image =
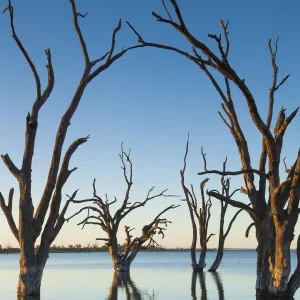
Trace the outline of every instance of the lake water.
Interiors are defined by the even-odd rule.
[[[193,278],[190,263],[190,257],[188,252],[145,252],[139,253],[131,268],[130,278],[120,279],[115,278],[110,259],[108,253],[74,253],[50,254],[43,278],[41,299],[76,299],[87,300],[92,299],[103,300],[107,299],[118,300],[124,299],[129,300],[175,300],[196,299],[207,300],[224,299],[228,300],[255,299],[255,277],[256,251],[226,251],[219,272],[215,275],[208,272]],[[8,300],[16,299],[16,290],[18,275],[19,254],[10,254],[8,255],[0,255],[0,299]],[[208,252],[207,265],[211,264],[215,256],[215,252]],[[296,262],[295,253],[292,253],[292,264]],[[300,300],[300,292],[294,299]]]

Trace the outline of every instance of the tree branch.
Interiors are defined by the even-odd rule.
[[[88,141],[89,136],[78,139],[71,144],[65,154],[62,164],[60,172],[55,185],[55,191],[52,197],[50,213],[44,231],[52,230],[58,216],[60,208],[62,196],[62,190],[65,184],[69,177],[77,168],[72,168],[74,169],[69,170],[69,163],[72,156],[80,145]],[[44,200],[46,201],[41,201],[39,204],[34,217],[35,221],[35,228],[36,232],[35,237],[37,238],[42,230],[42,226],[44,222],[49,206],[50,202],[50,198],[45,196]],[[48,202],[45,200],[49,200]]]
[[[245,233],[245,237],[248,238],[249,236],[250,231],[253,226],[255,226],[255,223],[254,222],[250,224],[247,228]]]
[[[12,213],[12,206],[13,200],[14,188],[10,189],[8,200],[8,205],[5,204],[5,201],[3,196],[1,192],[0,193],[0,206],[7,220],[9,226],[14,236],[19,243],[19,232],[16,226]]]
[[[54,224],[59,212],[61,202],[62,192],[63,187],[70,176],[77,168],[72,168],[74,169],[69,170],[69,166],[70,160],[72,156],[79,146],[83,144],[88,140],[89,136],[78,139],[72,143],[66,152],[61,167],[60,172],[55,185],[55,191],[52,198],[51,204],[51,208],[47,223],[52,223]],[[44,197],[43,200],[45,200],[40,202],[34,216],[36,227],[35,225],[36,231],[36,237],[38,237],[42,229],[43,224],[49,207],[50,201],[50,197]]]
[[[10,158],[8,154],[4,154],[6,155],[1,155],[1,157],[4,163],[12,174],[12,175],[18,179],[19,175],[20,175],[20,171],[15,165]]]
[[[73,21],[74,25],[82,50],[85,62],[86,69],[88,69],[92,66],[91,65],[88,52],[80,27],[78,23],[78,18],[79,16],[83,18],[85,18],[87,14],[85,15],[78,13],[76,7],[75,2],[74,0],[70,0],[71,5],[72,7]]]
[[[8,6],[2,13],[2,14],[7,11],[9,12],[10,18],[10,23],[12,34],[13,37],[18,46],[26,60],[32,72],[35,79],[36,85],[36,89],[37,99],[39,99],[41,95],[41,85],[39,76],[36,70],[35,66],[29,56],[27,52],[22,43],[18,37],[18,35],[16,33],[14,25],[14,10],[11,4],[11,0],[8,0]]]
[[[76,190],[65,204],[65,205],[62,210],[58,218],[57,219],[53,232],[52,239],[51,237],[51,242],[55,240],[56,236],[57,236],[66,220],[65,217],[65,215],[67,211],[69,204],[74,201],[75,198],[77,194],[78,190]]]
[[[241,202],[230,199],[216,192],[212,191],[207,191],[207,194],[210,196],[229,204],[229,205],[245,210],[249,214],[252,219],[256,219],[256,215],[253,209],[251,208],[247,205]]]

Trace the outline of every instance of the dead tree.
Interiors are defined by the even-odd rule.
[[[187,141],[185,154],[184,159],[184,167],[180,172],[182,188],[185,196],[184,200],[187,204],[189,210],[192,227],[192,231],[191,258],[192,267],[193,271],[198,272],[202,272],[206,265],[205,261],[206,257],[207,248],[207,244],[210,239],[214,234],[212,233],[208,236],[208,228],[209,222],[211,215],[210,210],[212,205],[210,197],[206,201],[205,196],[204,188],[209,179],[208,177],[200,183],[201,205],[198,209],[198,201],[193,185],[188,188],[185,183],[185,177],[186,161],[188,153],[189,139]],[[196,251],[197,242],[198,230],[199,232],[199,236],[201,252],[200,253],[199,261],[197,264]],[[197,225],[195,219],[196,219],[198,224]]]
[[[220,199],[221,210],[220,212],[219,235],[218,247],[216,257],[213,263],[208,271],[212,272],[216,272],[220,265],[222,261],[224,250],[225,241],[230,232],[233,224],[238,216],[244,209],[239,209],[233,216],[229,222],[226,231],[224,230],[226,212],[229,204]],[[225,177],[226,176],[221,176],[221,187],[222,185],[221,195],[229,199],[233,197],[236,192],[240,191],[240,189],[237,189],[230,193],[230,179]],[[226,158],[223,164],[223,173],[226,173],[226,168],[227,158]],[[206,167],[206,154],[202,151],[202,155],[204,163]],[[216,189],[215,192],[220,193]]]
[[[74,172],[76,168],[69,169],[69,163],[72,156],[78,147],[87,141],[88,137],[80,138],[71,144],[62,158],[63,153],[62,149],[71,120],[79,104],[86,87],[92,80],[108,68],[117,60],[130,50],[141,46],[141,45],[125,48],[116,54],[115,47],[116,36],[121,27],[121,20],[112,33],[112,40],[109,51],[100,58],[91,61],[79,24],[79,19],[87,16],[77,12],[74,0],[70,0],[75,30],[81,46],[85,63],[81,79],[68,107],[61,119],[57,132],[51,161],[46,184],[36,210],[34,211],[32,195],[32,164],[35,148],[35,143],[39,119],[39,113],[51,95],[55,80],[50,49],[45,50],[47,60],[48,84],[43,90],[39,74],[33,62],[16,32],[14,24],[14,10],[10,0],[8,0],[8,7],[2,12],[8,12],[10,17],[10,24],[13,38],[29,66],[34,77],[36,85],[36,97],[31,110],[26,117],[24,156],[20,168],[15,164],[8,154],[2,155],[2,159],[8,169],[17,180],[19,185],[19,226],[15,223],[12,212],[14,188],[9,191],[7,206],[4,197],[0,193],[0,204],[12,232],[20,246],[20,271],[18,287],[19,296],[28,295],[39,295],[43,271],[49,254],[49,248],[59,232],[62,226],[67,205],[59,215],[62,198],[62,190],[70,175]],[[35,243],[40,236],[40,248],[35,253]],[[71,197],[72,200],[76,194],[76,190]]]
[[[70,202],[79,204],[81,203],[89,203],[82,208],[70,217],[66,219],[68,221],[86,210],[88,214],[84,220],[77,224],[82,225],[82,229],[87,225],[98,225],[108,236],[104,238],[97,238],[97,240],[103,240],[108,247],[115,272],[129,272],[131,264],[135,257],[142,247],[149,247],[151,244],[159,246],[154,238],[155,234],[160,234],[164,239],[164,232],[167,226],[171,222],[161,216],[166,212],[179,206],[171,205],[166,208],[155,217],[152,222],[146,225],[142,229],[142,234],[138,237],[133,238],[131,234],[132,230],[129,226],[124,226],[126,237],[126,241],[125,246],[119,249],[117,236],[121,221],[130,213],[136,209],[145,206],[151,200],[161,197],[175,197],[166,193],[167,189],[157,194],[153,194],[154,186],[149,190],[144,200],[132,203],[130,202],[131,190],[133,183],[133,168],[130,156],[130,152],[124,153],[122,145],[120,156],[124,177],[127,187],[125,193],[123,202],[113,215],[111,209],[111,205],[118,201],[116,198],[110,202],[106,194],[104,199],[98,195],[96,189],[96,178],[93,182],[93,199],[76,200],[70,199]],[[96,213],[91,216],[90,212]],[[93,207],[89,204],[92,201]]]
[[[299,107],[287,116],[283,107],[279,112],[278,117],[274,120],[275,125],[271,130],[271,124],[274,118],[274,101],[276,93],[288,79],[289,75],[278,80],[278,68],[276,60],[278,39],[274,47],[269,39],[269,48],[273,71],[273,78],[269,94],[268,116],[265,122],[258,110],[254,96],[243,78],[239,76],[235,68],[231,66],[229,56],[230,45],[228,29],[228,22],[221,22],[222,35],[211,34],[207,36],[216,43],[218,50],[214,51],[207,46],[204,41],[194,36],[188,29],[176,0],[168,0],[173,13],[172,13],[165,0],[161,0],[166,14],[166,18],[154,12],[152,13],[158,22],[170,25],[178,32],[185,37],[192,47],[192,52],[187,52],[175,47],[148,42],[128,23],[137,36],[141,45],[173,51],[184,56],[197,65],[207,76],[221,97],[223,113],[219,112],[220,116],[229,130],[237,146],[242,166],[241,170],[224,173],[218,170],[206,170],[199,174],[216,174],[230,176],[242,175],[246,185],[243,191],[248,195],[252,208],[240,201],[232,200],[211,190],[208,194],[212,197],[225,202],[233,206],[246,211],[252,219],[256,230],[256,236],[258,244],[257,251],[257,272],[256,289],[258,295],[281,297],[293,296],[300,285],[300,275],[298,267],[291,277],[290,248],[291,243],[294,238],[294,229],[298,219],[299,210],[300,182],[300,151],[291,167],[286,169],[287,175],[284,180],[280,180],[280,165],[283,140],[287,128],[297,114]],[[246,138],[240,125],[231,93],[231,83],[242,93],[247,104],[254,127],[260,132],[262,140],[261,152],[259,165],[256,169],[252,167],[251,158]],[[223,86],[213,72],[223,77],[225,88]],[[253,179],[258,176],[258,183]],[[299,246],[296,251],[300,252]]]
[[[200,208],[198,213],[197,196],[196,198],[193,186],[189,190],[185,185],[184,179],[186,164],[186,159],[188,154],[189,140],[187,140],[186,149],[184,160],[184,168],[180,171],[182,188],[183,188],[190,214],[193,231],[193,236],[191,248],[191,254],[192,266],[194,271],[202,271],[206,265],[205,260],[207,248],[207,241],[215,234],[210,234],[207,239],[208,224],[211,215],[210,212],[211,204],[210,197],[205,203],[204,188],[205,184],[209,179],[207,178],[201,182],[200,187],[202,202],[202,206],[204,209]],[[225,241],[231,229],[234,222],[243,209],[238,210],[234,215],[228,224],[226,231],[224,230],[225,218],[228,206],[224,201],[220,201],[221,205],[219,229],[219,238],[217,254],[215,259],[212,265],[209,269],[210,272],[215,272],[221,263],[223,257]],[[239,189],[230,194],[230,180],[222,175],[221,180],[222,189],[221,194],[226,197],[231,198]],[[195,217],[198,221],[200,237],[201,254],[198,265],[196,261],[197,227],[195,220]],[[206,166],[206,154],[201,149],[202,155],[205,164]],[[223,172],[227,171],[226,170],[227,157],[223,164]]]

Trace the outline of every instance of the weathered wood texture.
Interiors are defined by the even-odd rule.
[[[229,23],[221,22],[222,35],[211,34],[207,36],[216,43],[217,51],[211,50],[203,40],[194,36],[189,30],[176,0],[163,1],[163,7],[166,13],[166,18],[154,12],[152,13],[158,22],[170,25],[188,41],[192,47],[192,52],[190,53],[171,46],[148,42],[139,34],[131,24],[129,25],[136,35],[141,45],[172,51],[184,56],[197,65],[207,76],[219,94],[222,100],[220,116],[229,130],[237,146],[242,166],[241,170],[223,173],[216,170],[205,170],[199,174],[203,175],[210,173],[222,175],[243,175],[245,186],[242,190],[248,197],[251,203],[251,208],[241,202],[230,199],[213,191],[208,192],[208,195],[240,209],[244,209],[253,220],[256,230],[256,236],[258,244],[257,251],[257,274],[256,289],[258,295],[281,297],[288,297],[294,295],[299,286],[300,276],[297,268],[290,278],[291,271],[290,256],[290,245],[294,237],[294,229],[298,219],[300,187],[300,151],[291,168],[286,168],[287,175],[284,180],[280,180],[280,165],[283,139],[286,131],[298,112],[299,106],[287,116],[283,107],[274,119],[274,103],[276,93],[288,79],[289,75],[278,80],[278,67],[276,62],[278,45],[278,39],[272,47],[272,40],[268,41],[273,71],[273,78],[269,94],[268,116],[265,122],[258,110],[254,96],[243,78],[239,76],[236,70],[230,63],[229,55],[230,47],[228,28]],[[262,140],[261,154],[258,169],[252,168],[251,157],[246,138],[240,124],[231,93],[231,85],[235,86],[242,94],[248,107],[253,126],[260,132]],[[224,83],[220,83],[220,76],[213,76],[213,70],[223,77]],[[258,175],[258,183],[253,179]],[[271,130],[272,121],[276,122]]]
[[[17,227],[12,214],[13,195],[14,189],[10,190],[7,206],[4,198],[0,192],[0,204],[12,232],[20,246],[20,272],[18,288],[19,297],[26,295],[39,295],[43,271],[49,254],[49,247],[59,232],[64,221],[64,217],[69,201],[60,213],[60,208],[62,200],[62,190],[70,175],[74,172],[76,168],[69,169],[69,163],[72,156],[79,146],[87,141],[88,137],[80,138],[73,142],[64,154],[62,150],[71,120],[80,102],[86,87],[93,79],[109,67],[131,49],[142,47],[142,44],[123,49],[119,52],[115,52],[115,41],[117,32],[121,29],[121,21],[113,32],[109,51],[99,59],[91,61],[78,21],[86,16],[76,11],[75,0],[70,0],[74,26],[82,49],[85,65],[80,81],[67,109],[61,119],[57,132],[46,184],[35,212],[32,197],[32,164],[35,148],[35,143],[39,119],[39,112],[50,97],[54,86],[55,80],[50,49],[45,50],[47,61],[48,83],[43,90],[39,74],[33,62],[16,32],[14,24],[14,10],[10,0],[8,0],[8,7],[3,11],[9,13],[12,36],[30,68],[36,83],[36,98],[26,119],[25,141],[23,159],[20,168],[15,165],[8,154],[2,155],[2,159],[8,169],[18,181],[20,197],[19,202],[19,223]],[[40,246],[35,253],[35,244],[38,237],[40,237]],[[69,199],[74,199],[76,192]]]

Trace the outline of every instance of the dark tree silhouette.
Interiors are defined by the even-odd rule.
[[[44,89],[38,72],[33,62],[16,32],[14,20],[14,10],[10,0],[8,0],[8,6],[3,12],[9,13],[12,36],[30,68],[36,83],[36,97],[31,110],[26,117],[25,141],[23,158],[20,169],[7,154],[0,156],[8,169],[18,182],[20,195],[19,202],[19,225],[15,223],[12,212],[14,189],[10,189],[7,205],[2,194],[0,192],[0,204],[12,232],[20,246],[20,271],[18,287],[18,293],[20,297],[24,295],[39,295],[43,271],[49,255],[50,246],[59,232],[62,226],[67,206],[60,212],[62,197],[62,190],[70,175],[74,172],[76,168],[69,169],[69,163],[72,156],[79,146],[86,142],[88,137],[80,138],[73,142],[69,147],[62,158],[63,153],[62,149],[72,117],[77,109],[85,89],[92,80],[99,75],[130,50],[142,46],[138,45],[123,49],[119,52],[115,51],[116,36],[121,28],[121,20],[112,33],[112,40],[109,51],[99,59],[91,61],[78,21],[86,16],[76,11],[75,0],[70,0],[74,26],[82,49],[85,65],[80,81],[68,107],[62,117],[57,132],[47,179],[43,194],[35,211],[34,210],[32,195],[32,162],[34,157],[35,143],[38,128],[39,116],[40,111],[48,100],[53,90],[55,79],[50,49],[45,50],[47,61],[48,83]],[[40,236],[40,246],[35,252],[35,243]],[[76,190],[71,197],[73,200],[76,194]]]
[[[244,209],[239,209],[233,216],[229,222],[226,231],[225,228],[225,219],[227,210],[229,205],[227,202],[220,200],[221,209],[220,211],[219,232],[219,236],[218,247],[216,257],[213,263],[208,271],[212,272],[216,272],[219,267],[221,263],[223,258],[225,242],[237,217]],[[236,192],[240,191],[240,189],[237,189],[230,193],[230,178],[223,176],[221,176],[221,187],[222,185],[221,195],[230,199],[234,196]],[[226,171],[227,157],[223,164],[223,172],[225,173]],[[206,155],[202,150],[202,154],[205,166],[206,166]],[[215,191],[218,193],[220,191]],[[251,202],[249,205],[250,206]]]
[[[70,199],[69,201],[73,203],[88,203],[82,208],[77,212],[68,218],[67,221],[87,210],[88,216],[82,221],[78,223],[83,228],[87,225],[98,225],[107,235],[108,237],[96,239],[104,241],[108,248],[114,268],[116,272],[129,272],[131,264],[142,247],[147,247],[151,245],[159,245],[154,238],[156,234],[161,235],[163,239],[167,225],[172,222],[161,216],[166,212],[179,206],[171,205],[163,210],[148,224],[143,226],[141,235],[134,238],[131,234],[132,230],[129,226],[124,226],[126,237],[126,244],[120,249],[117,236],[121,221],[131,212],[146,205],[151,200],[162,197],[176,197],[165,193],[167,189],[157,194],[153,194],[154,186],[149,190],[144,200],[130,203],[131,191],[133,183],[133,166],[130,157],[130,152],[124,153],[122,145],[120,157],[125,181],[127,185],[123,202],[113,215],[111,206],[118,201],[116,198],[110,202],[106,194],[105,199],[97,195],[95,178],[93,184],[93,199],[76,200]],[[92,202],[93,206],[88,204]],[[96,214],[90,214],[91,211]]]
[[[233,176],[242,175],[245,183],[243,190],[250,200],[252,208],[242,202],[231,199],[214,191],[209,191],[208,195],[240,209],[244,209],[252,219],[256,230],[256,236],[258,244],[257,251],[257,274],[256,289],[258,295],[281,297],[289,297],[294,295],[300,285],[300,269],[298,266],[291,276],[290,249],[291,242],[294,238],[294,229],[298,220],[300,193],[300,150],[291,168],[286,168],[287,175],[285,179],[280,180],[280,165],[283,140],[287,129],[297,114],[299,107],[287,116],[283,107],[279,112],[278,117],[274,117],[274,102],[276,93],[288,79],[289,75],[278,80],[277,51],[278,39],[273,47],[271,39],[269,41],[269,48],[273,72],[273,78],[269,94],[268,116],[265,122],[258,110],[254,96],[243,78],[239,76],[236,70],[230,63],[229,55],[230,47],[228,28],[229,22],[221,21],[222,35],[211,34],[207,36],[216,43],[218,50],[214,51],[201,39],[194,36],[189,30],[176,0],[168,0],[173,13],[163,0],[163,6],[166,13],[166,18],[154,12],[152,13],[158,22],[170,25],[178,32],[185,37],[192,47],[192,53],[187,52],[175,47],[156,43],[148,42],[128,23],[137,36],[141,45],[173,51],[184,56],[197,65],[207,76],[222,99],[221,105],[223,113],[219,112],[220,116],[229,130],[237,146],[242,166],[242,170],[236,171],[203,170],[199,175],[216,174],[223,176]],[[262,140],[261,154],[258,168],[253,168],[247,140],[241,127],[232,97],[231,85],[235,86],[242,94],[247,104],[254,128],[260,132]],[[224,86],[219,80],[220,74],[224,81]],[[253,179],[258,175],[258,183]],[[271,130],[273,118],[275,125]],[[213,76],[215,71],[219,76]],[[300,246],[296,251],[300,253]]]
[[[198,208],[198,202],[193,185],[190,186],[190,189],[185,186],[185,176],[186,162],[189,149],[189,138],[186,144],[186,149],[184,159],[184,168],[180,171],[181,179],[181,183],[185,197],[184,201],[186,201],[189,209],[193,232],[193,235],[191,247],[191,255],[192,267],[194,271],[203,271],[206,265],[205,260],[207,249],[207,244],[209,240],[214,234],[208,235],[208,226],[211,215],[210,211],[211,205],[210,195],[207,201],[205,198],[204,188],[209,179],[208,177],[200,183],[200,190],[202,203],[201,208]],[[221,263],[223,256],[225,241],[231,229],[234,222],[243,209],[237,211],[229,222],[226,231],[224,230],[226,211],[227,213],[228,203],[220,201],[221,205],[219,229],[219,238],[217,254],[212,266],[208,270],[215,273]],[[230,180],[224,176],[221,176],[221,183],[222,189],[221,194],[230,198],[240,189],[236,190],[232,193],[230,193]],[[201,252],[198,264],[196,261],[196,248],[198,231],[195,219],[197,219],[199,231]],[[205,165],[206,165],[206,154],[201,150],[202,154]],[[226,168],[227,158],[223,164],[223,172],[225,172]]]
[[[206,199],[204,190],[205,186],[209,179],[208,177],[200,183],[201,205],[198,209],[198,200],[193,185],[188,188],[185,183],[185,179],[186,161],[188,153],[189,143],[189,138],[186,144],[186,149],[184,159],[184,167],[180,172],[181,180],[181,184],[185,197],[184,201],[186,202],[189,210],[192,227],[192,233],[191,256],[191,260],[193,271],[198,272],[202,272],[206,265],[205,261],[206,257],[207,248],[207,244],[210,239],[214,234],[212,233],[208,235],[208,228],[209,222],[211,215],[210,210],[212,205],[210,198]],[[199,259],[197,263],[196,252],[198,230],[199,232],[200,247],[201,249]]]

